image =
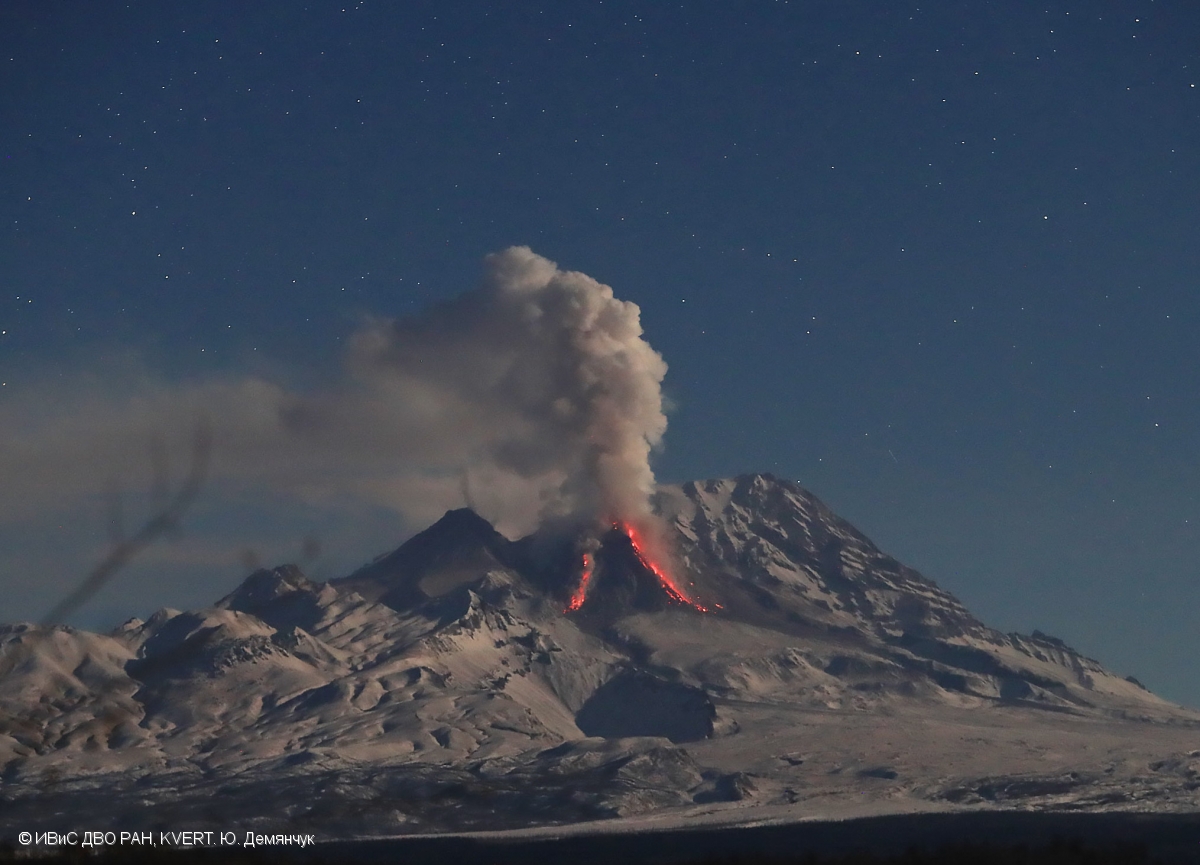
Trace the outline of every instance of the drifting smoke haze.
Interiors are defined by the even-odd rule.
[[[159,438],[183,463],[195,418],[208,417],[213,436],[209,486],[202,493],[209,505],[231,498],[286,499],[324,506],[382,506],[400,514],[411,529],[426,525],[447,509],[469,503],[511,537],[526,533],[546,520],[564,520],[600,530],[619,520],[638,526],[652,544],[659,538],[649,500],[656,484],[649,460],[667,428],[660,386],[667,366],[643,337],[638,307],[583,273],[565,271],[523,246],[487,256],[480,286],[411,318],[369,320],[351,338],[339,383],[317,392],[297,392],[261,377],[228,377],[170,384],[140,371],[119,381],[79,378],[73,388],[59,384],[15,394],[0,408],[0,473],[7,479],[0,497],[0,515],[11,523],[46,521],[74,506],[101,511],[105,492],[115,483],[134,490],[147,479],[147,442]]]
[[[530,483],[538,495],[538,518],[584,517],[605,525],[615,519],[647,520],[655,481],[648,458],[667,428],[660,389],[667,365],[643,338],[637,305],[614,298],[612,289],[581,273],[565,271],[525,247],[515,247],[486,258],[486,276],[482,287],[415,318],[374,322],[354,336],[348,358],[352,376],[374,388],[381,403],[401,405],[431,441],[446,442],[454,453],[440,455],[438,470],[462,469],[468,481],[510,477],[509,487]],[[342,412],[310,400],[284,417],[302,431]]]

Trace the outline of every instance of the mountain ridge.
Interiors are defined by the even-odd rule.
[[[891,557],[795,482],[758,474],[661,487],[654,501],[676,550],[669,567],[700,607],[668,592],[619,526],[588,543],[594,569],[582,604],[571,604],[583,578],[576,529],[556,523],[513,542],[478,515],[462,508],[347,577],[315,584],[294,565],[258,570],[209,608],[187,612],[164,610],[101,635],[60,627],[0,626],[0,655],[19,662],[0,684],[0,778],[11,813],[35,821],[45,804],[99,814],[87,791],[103,784],[134,826],[143,785],[153,786],[165,809],[202,821],[214,807],[204,792],[221,779],[244,792],[225,812],[257,826],[307,819],[341,834],[437,831],[718,812],[733,821],[869,800],[879,809],[993,807],[998,778],[1012,777],[1021,807],[1196,807],[1200,752],[1192,752],[1200,714],[1168,703],[1048,635],[1003,634],[983,624],[947,591]],[[1064,787],[1019,780],[1066,773],[1084,780]],[[269,804],[250,795],[273,782],[287,789]],[[351,779],[370,793],[368,807],[346,791]],[[539,787],[562,792],[561,807],[537,797]],[[342,790],[317,805],[310,798],[330,787]],[[65,777],[70,791],[48,792]]]

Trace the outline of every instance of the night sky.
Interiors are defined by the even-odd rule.
[[[154,507],[157,457],[116,466],[78,457],[89,417],[139,416],[138,448],[165,454],[174,486],[188,466],[186,412],[152,421],[146,396],[253,378],[301,392],[337,380],[346,341],[368,316],[406,316],[477,285],[484,255],[520,243],[640,305],[647,338],[668,362],[669,430],[654,467],[664,482],[764,471],[798,480],[889,552],[949,589],[986,623],[1005,630],[1042,629],[1171,699],[1200,707],[1200,291],[1200,9],[1193,2],[708,2],[291,2],[254,3],[4,2],[0,18],[0,448],[11,448],[0,484],[0,620],[39,619],[105,553],[118,499],[131,528]],[[156,545],[70,619],[97,629],[162,607],[210,604],[258,562],[301,561],[317,579],[339,576],[422,528],[376,501],[213,482],[169,542]],[[76,486],[36,468],[47,461],[68,468]]]

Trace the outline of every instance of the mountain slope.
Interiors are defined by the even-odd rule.
[[[164,610],[105,635],[16,624],[0,631],[0,709],[0,774],[5,802],[0,831],[35,825],[55,814],[112,818],[131,830],[168,813],[196,825],[220,825],[223,818],[274,831],[282,822],[338,834],[519,826],[606,818],[709,814],[711,820],[792,819],[818,805],[834,814],[955,807],[1196,807],[1200,714],[1171,705],[1050,637],[1001,634],[978,621],[951,595],[888,556],[798,485],[763,474],[661,488],[656,501],[676,548],[675,562],[664,562],[695,605],[668,590],[619,526],[594,541],[585,601],[573,605],[583,579],[574,528],[553,525],[511,542],[470,510],[453,511],[396,550],[343,579],[316,585],[293,566],[257,571],[211,608],[190,612]]]
[[[1115,675],[1051,637],[1006,635],[982,625],[955,598],[927,579],[878,550],[871,541],[796,484],[761,475],[663,489],[659,505],[678,531],[681,561],[703,595],[720,596],[725,608],[721,616],[847,650],[817,652],[822,671],[863,691],[886,690],[899,683],[975,699],[1034,702],[1041,706],[1169,715],[1173,708],[1135,683]]]

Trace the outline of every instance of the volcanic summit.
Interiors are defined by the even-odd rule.
[[[549,523],[530,536],[510,541],[472,510],[454,510],[401,546],[342,579],[316,584],[292,565],[257,571],[213,606],[188,613],[166,609],[103,634],[22,624],[0,627],[0,659],[14,671],[0,682],[0,752],[5,802],[0,833],[73,822],[143,830],[147,820],[276,831],[294,826],[336,837],[577,823],[601,819],[738,821],[992,807],[1195,810],[1200,713],[1174,706],[1046,634],[1003,634],[978,621],[948,592],[886,554],[796,483],[761,474],[659,488],[653,502],[673,550],[669,563],[649,556],[636,529],[617,523],[601,530]]]

